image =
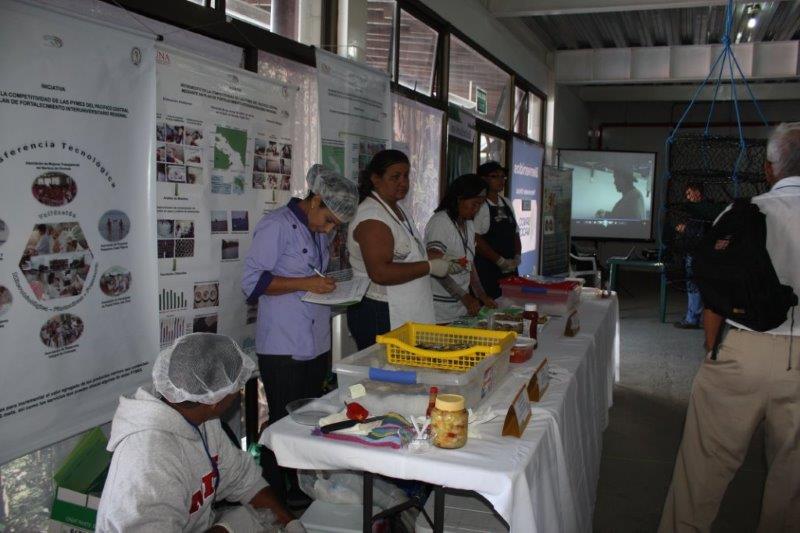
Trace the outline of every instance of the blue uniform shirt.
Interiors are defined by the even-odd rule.
[[[315,275],[312,266],[324,272],[329,262],[328,235],[312,233],[309,229],[307,216],[298,206],[299,200],[293,197],[287,205],[263,216],[255,228],[252,244],[245,261],[242,283],[242,288],[249,303],[258,302],[258,312],[256,336],[256,351],[260,354],[291,355],[296,360],[310,360],[331,349],[330,321],[331,315],[329,306],[306,303],[300,299],[306,293],[302,291],[279,295],[268,295],[264,292],[275,276],[286,277],[306,277]]]

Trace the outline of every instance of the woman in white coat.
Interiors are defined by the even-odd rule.
[[[414,222],[398,203],[406,197],[409,190],[409,160],[405,154],[396,150],[383,150],[375,155],[361,176],[359,185],[361,200],[356,216],[348,227],[348,249],[354,276],[369,277],[371,282],[366,295],[360,303],[348,308],[348,327],[360,350],[374,344],[376,335],[385,333],[408,322],[433,323],[435,319],[429,274],[438,277],[446,276],[451,265],[444,259],[428,260],[424,244]]]

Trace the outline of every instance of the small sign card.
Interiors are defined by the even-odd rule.
[[[536,370],[528,384],[527,390],[529,401],[538,402],[541,400],[549,385],[550,378],[549,373],[549,362],[547,358],[545,358]]]
[[[509,409],[505,419],[502,431],[502,436],[510,436],[521,437],[531,417],[531,409],[527,391],[527,384],[521,387],[517,393]]]
[[[573,337],[579,332],[580,328],[580,323],[577,310],[573,310],[567,319],[565,328],[564,335],[569,337]]]

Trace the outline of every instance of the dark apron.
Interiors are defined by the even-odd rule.
[[[517,225],[514,219],[513,213],[502,197],[498,196],[498,206],[493,206],[487,202],[490,214],[490,224],[489,231],[483,237],[490,247],[502,257],[513,259],[516,254]],[[481,284],[488,295],[493,299],[500,297],[501,292],[498,282],[501,278],[517,274],[515,273],[503,274],[500,268],[492,262],[479,255],[475,258],[475,263]]]

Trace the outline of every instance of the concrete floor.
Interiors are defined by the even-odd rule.
[[[680,441],[692,380],[704,356],[702,331],[677,330],[671,323],[680,319],[685,311],[685,293],[669,291],[667,324],[660,323],[657,314],[657,280],[654,274],[623,272],[620,281],[621,349],[621,376],[614,392],[614,405],[610,412],[610,423],[604,434],[602,459],[594,518],[594,532],[653,532],[657,529],[663,504],[670,482],[675,458]],[[757,524],[765,472],[763,448],[763,432],[760,428],[754,435],[747,459],[728,489],[712,532],[753,532]]]

